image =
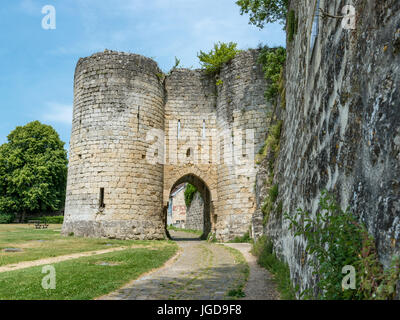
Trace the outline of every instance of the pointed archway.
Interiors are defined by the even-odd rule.
[[[185,183],[189,183],[196,187],[197,190],[200,194],[203,200],[203,226],[202,230],[203,232],[201,238],[206,240],[212,229],[212,216],[213,210],[212,199],[212,195],[210,189],[204,180],[194,174],[190,173],[181,177],[173,183],[169,190],[170,194],[176,187]],[[167,213],[168,203],[164,210],[165,227],[167,228]]]

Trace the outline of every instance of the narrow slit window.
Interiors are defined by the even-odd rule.
[[[137,130],[139,133],[140,123],[140,106],[138,106],[137,121]]]
[[[100,193],[99,206],[100,208],[104,208],[105,207],[104,198],[104,188],[100,188]]]
[[[203,139],[207,138],[206,137],[206,124],[204,119],[203,121],[202,136]]]
[[[180,137],[181,123],[180,119],[179,121],[178,119],[177,130],[177,136],[178,140]]]
[[[235,154],[235,146],[234,139],[234,135],[232,132],[231,143],[231,150],[232,160],[232,164],[234,164]]]

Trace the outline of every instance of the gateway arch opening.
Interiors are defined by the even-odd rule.
[[[212,208],[211,193],[209,188],[203,179],[193,174],[187,174],[178,179],[174,184],[170,191],[168,204],[166,212],[166,232],[169,237],[175,239],[179,238],[186,239],[206,239],[211,231],[211,214]],[[198,237],[195,236],[197,233]]]

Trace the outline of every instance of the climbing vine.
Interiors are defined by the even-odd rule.
[[[279,119],[275,124],[271,125],[269,130],[267,139],[265,141],[263,146],[258,153],[257,158],[256,156],[258,162],[266,157],[270,155],[268,163],[269,165],[269,171],[270,175],[273,174],[274,164],[277,157],[279,153],[280,147],[280,139],[283,121]]]
[[[270,188],[270,189],[261,209],[263,213],[264,219],[263,221],[265,226],[268,221],[271,213],[274,208],[279,193],[277,183]]]
[[[197,188],[191,184],[189,183],[188,183],[185,190],[184,194],[185,202],[186,206],[188,207],[190,206],[196,192],[197,192]]]
[[[283,47],[271,48],[265,46],[260,48],[260,53],[257,61],[262,65],[265,77],[268,82],[268,85],[265,94],[266,99],[275,107],[269,118],[271,123],[276,122],[270,125],[268,136],[263,146],[256,157],[256,162],[260,163],[263,159],[267,158],[268,179],[266,181],[270,187],[273,183],[275,165],[280,149],[280,138],[283,121],[279,120],[274,120],[274,114],[279,100],[282,107],[284,108],[286,103],[285,94],[285,86],[283,74],[284,66],[286,59],[286,51]],[[282,214],[283,204],[281,200],[277,205],[276,203],[278,196],[278,185],[276,184],[271,187],[267,196],[264,200],[261,210],[264,216],[263,223],[267,224],[272,211]]]
[[[272,48],[267,47],[269,46],[265,46],[260,48],[260,53],[258,58],[258,62],[262,65],[265,77],[269,84],[265,92],[265,96],[268,102],[274,105],[276,104],[280,90],[282,86],[281,81],[284,66],[286,59],[286,49],[282,47]]]
[[[295,33],[296,34],[297,34],[298,26],[298,18],[294,10],[290,10],[287,17],[287,31],[288,41],[291,42],[293,41]]]
[[[280,140],[282,124],[282,120],[280,120],[270,127],[268,136],[263,146],[256,157],[257,163],[260,163],[262,159],[267,158],[267,162],[268,178],[267,183],[272,186],[276,159],[278,156],[280,148]],[[275,208],[277,199],[279,194],[278,189],[278,185],[276,184],[270,188],[267,196],[261,208],[264,216],[264,226],[268,221],[269,217],[271,213]],[[283,203],[279,202],[277,207],[278,211],[282,211],[282,204]]]

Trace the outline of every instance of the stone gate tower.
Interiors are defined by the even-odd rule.
[[[165,239],[166,210],[170,192],[178,183],[189,182],[195,185],[202,194],[208,211],[204,219],[220,240],[227,240],[243,234],[248,230],[255,207],[254,183],[255,173],[254,155],[260,149],[266,137],[266,113],[269,107],[265,104],[264,95],[266,85],[261,66],[257,64],[258,50],[243,51],[221,69],[217,86],[216,78],[200,70],[178,69],[166,77],[154,61],[139,55],[107,51],[79,60],[75,71],[73,123],[70,145],[70,157],[63,233],[84,236],[129,239]]]

